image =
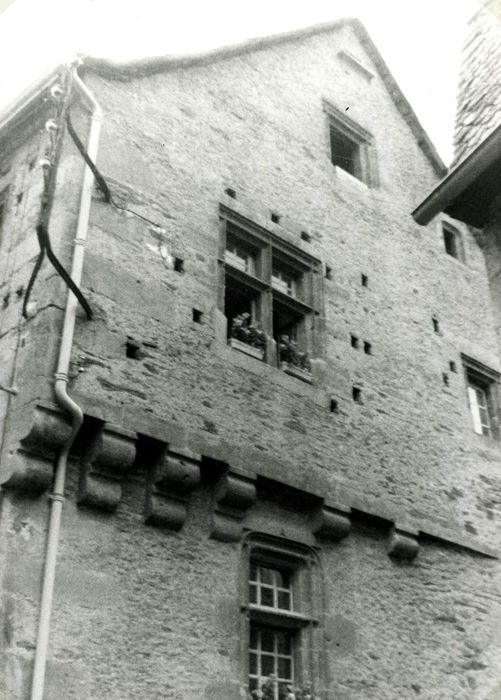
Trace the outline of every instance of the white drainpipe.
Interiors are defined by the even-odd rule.
[[[56,563],[68,457],[71,447],[83,421],[83,411],[70,397],[67,392],[68,375],[78,302],[73,293],[68,291],[57,369],[55,376],[55,394],[58,402],[72,417],[72,431],[57,460],[53,492],[51,496],[51,504],[39,623],[35,655],[31,695],[31,700],[43,700],[45,675],[48,647]],[[76,285],[80,286],[87,235],[94,178],[91,169],[86,165],[83,179],[78,220],[74,246],[71,276]],[[97,101],[74,70],[73,80],[92,113],[87,149],[90,160],[96,161],[102,117],[102,111]]]

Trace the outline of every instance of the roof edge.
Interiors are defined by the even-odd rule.
[[[174,56],[166,56],[143,59],[126,62],[118,62],[102,58],[86,57],[83,67],[104,77],[124,81],[147,76],[164,71],[207,65],[212,62],[224,60],[292,41],[298,41],[319,34],[326,33],[341,27],[351,25],[354,29],[359,39],[377,67],[392,99],[417,140],[418,144],[430,162],[436,174],[441,178],[447,172],[447,168],[419,120],[409,102],[402,92],[398,84],[362,22],[358,18],[348,17],[326,23],[318,24],[305,28],[283,33],[252,39],[225,47],[201,53],[178,57]]]
[[[439,213],[445,210],[466,188],[470,186],[481,173],[498,159],[501,153],[501,124],[491,132],[491,133],[470,155],[456,166],[412,212],[412,216],[418,224],[426,225]]]

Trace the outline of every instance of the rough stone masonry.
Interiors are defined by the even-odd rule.
[[[501,369],[484,256],[472,231],[454,222],[464,245],[464,261],[445,253],[441,217],[422,229],[409,214],[445,169],[363,27],[352,20],[188,59],[146,61],[123,67],[88,59],[79,73],[104,110],[97,165],[113,195],[115,206],[96,188],[92,199],[82,289],[94,312],[90,322],[79,309],[71,357],[69,392],[86,417],[71,451],[57,564],[45,698],[88,700],[238,700],[253,673],[249,632],[283,634],[293,650],[281,656],[294,668],[293,685],[311,684],[321,700],[485,700],[500,686],[501,570],[496,549],[499,538],[499,441],[474,431],[467,396],[464,356],[497,373]],[[33,290],[29,320],[21,320],[22,297],[38,250],[34,229],[42,190],[40,167],[47,107],[41,92],[24,117],[15,118],[0,135],[9,165],[1,174],[0,190],[6,194],[0,241],[0,423],[3,427],[0,539],[1,651],[0,698],[10,700],[29,698],[54,459],[69,436],[68,418],[54,400],[53,384],[67,288],[52,267],[44,263]],[[251,258],[274,246],[314,280],[314,311],[286,299],[311,340],[311,376],[299,377],[268,360],[280,341],[269,335],[264,361],[228,344],[223,290],[226,266],[220,231],[228,220]],[[85,162],[69,136],[65,134],[49,228],[55,253],[70,268]],[[276,605],[253,605],[247,580],[252,566],[279,572],[294,601],[287,615]],[[342,113],[340,142],[370,153],[370,182],[332,162],[332,115]],[[278,295],[255,274],[233,273],[264,307]],[[69,109],[83,142],[90,126],[88,113],[75,96]],[[254,652],[265,668],[266,649]]]

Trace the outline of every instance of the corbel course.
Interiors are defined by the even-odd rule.
[[[65,416],[53,408],[40,404],[35,407],[32,416],[31,426],[23,429],[27,432],[14,446],[5,450],[2,460],[2,471],[0,475],[0,482],[3,489],[12,489],[37,494],[41,493],[50,487],[53,479],[54,463],[57,453],[67,441],[71,434],[71,425]]]
[[[388,544],[388,555],[396,560],[405,561],[411,561],[417,556],[419,548],[418,538],[419,534],[418,530],[413,529],[406,527],[405,528],[395,524],[391,529]]]
[[[333,506],[324,504],[313,514],[312,527],[313,533],[318,537],[338,541],[347,536],[351,528],[350,509],[340,505]]]
[[[78,499],[79,504],[114,512],[120,501],[122,493],[122,479],[134,463],[136,452],[136,434],[109,424],[104,424],[98,431],[88,448],[82,454]]]
[[[177,531],[183,526],[187,513],[187,501],[190,494],[197,486],[200,480],[200,455],[183,448],[169,447],[165,446],[156,464],[152,465],[150,477],[147,484],[145,518],[146,523]]]
[[[256,499],[256,489],[255,480],[235,471],[230,469],[227,473],[221,476],[215,486],[214,493],[214,503],[213,524],[211,535],[212,539],[228,542],[235,542],[241,539],[243,532],[243,520],[247,511],[254,503]]]

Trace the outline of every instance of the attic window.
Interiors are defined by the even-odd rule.
[[[333,165],[361,181],[370,187],[376,187],[378,183],[374,142],[372,135],[335,107],[324,101],[324,110],[327,114],[328,118],[330,153],[330,158]]]
[[[464,261],[463,249],[461,235],[458,230],[447,224],[442,224],[442,231],[445,251],[449,255],[459,260]]]

